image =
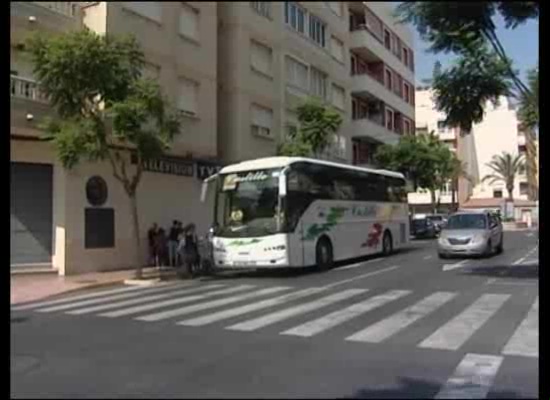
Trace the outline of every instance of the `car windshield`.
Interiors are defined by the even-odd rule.
[[[219,226],[218,235],[226,237],[236,237],[263,236],[276,233],[280,231],[282,223],[278,222],[278,185],[280,169],[271,169],[232,174],[222,176],[222,185],[218,200],[218,210],[221,214],[218,219]]]
[[[485,215],[469,214],[465,214],[463,215],[458,215],[452,216],[449,220],[447,225],[447,229],[487,229],[487,223]]]
[[[433,222],[441,222],[443,221],[443,217],[441,216],[428,216],[427,219]]]
[[[428,223],[429,222],[425,219],[415,219],[417,220],[413,220],[412,223],[414,227],[425,227]]]

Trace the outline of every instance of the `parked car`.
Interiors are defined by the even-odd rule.
[[[436,228],[433,222],[426,218],[416,218],[412,220],[410,225],[411,227],[411,235],[417,238],[436,238],[438,233]]]
[[[442,214],[431,214],[426,216],[427,219],[431,221],[434,225],[438,234],[442,229],[445,224],[446,224],[447,220],[446,216]]]
[[[503,250],[503,231],[502,224],[498,218],[489,212],[471,212],[458,212],[449,217],[448,221],[441,233],[438,242],[438,253],[440,258],[446,258],[450,256],[465,256],[470,255],[489,256],[495,253],[500,254]]]

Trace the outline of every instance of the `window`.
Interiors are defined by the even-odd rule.
[[[386,30],[384,30],[384,44],[387,49],[391,51],[391,35],[390,31]]]
[[[255,70],[270,76],[272,75],[272,49],[258,42],[251,40],[250,44],[251,58],[251,67]]]
[[[198,92],[198,83],[181,77],[180,82],[180,93],[178,101],[178,108],[185,113],[192,115],[196,115],[198,112],[197,102]]]
[[[334,150],[334,154],[336,157],[345,158],[346,154],[346,138],[342,136],[338,135],[334,135],[334,142],[333,146]]]
[[[341,41],[337,38],[333,36],[331,38],[331,55],[339,61],[344,62],[345,55],[343,42]]]
[[[325,47],[326,43],[326,24],[314,15],[310,15],[309,20],[309,37],[316,43],[322,47]]]
[[[287,56],[286,59],[286,69],[287,83],[299,88],[306,92],[309,91],[309,87],[308,74],[309,76],[308,66],[302,63],[291,57]]]
[[[403,84],[404,92],[404,100],[408,103],[410,103],[410,88],[409,84],[405,83]]]
[[[129,9],[138,14],[145,17],[158,22],[161,22],[161,8],[159,2],[123,2],[124,6]]]
[[[403,63],[407,66],[409,66],[409,61],[408,52],[407,48],[403,47]]]
[[[254,104],[252,104],[251,109],[251,128],[252,134],[265,137],[271,137],[273,121],[273,110]]]
[[[390,70],[386,69],[385,72],[386,77],[385,82],[387,89],[391,91],[393,86],[392,81],[392,73]]]
[[[444,133],[446,129],[446,125],[444,120],[439,120],[437,123],[438,132],[440,133]]]
[[[529,193],[529,186],[527,182],[520,182],[519,186],[520,190],[520,195],[528,195]]]
[[[262,16],[270,19],[271,17],[271,2],[250,2],[252,9]]]
[[[394,129],[394,114],[393,110],[389,109],[386,109],[386,128],[391,131],[395,130]]]
[[[338,86],[333,84],[332,87],[332,104],[336,107],[342,110],[345,110],[345,90],[342,88]]]
[[[305,34],[306,15],[306,11],[297,4],[293,2],[285,2],[285,23],[290,26],[295,30],[301,33]]]
[[[311,67],[310,74],[311,81],[310,90],[311,94],[320,98],[325,99],[327,98],[327,75],[321,71]]]
[[[404,120],[404,133],[405,135],[409,135],[411,132],[411,125],[410,121],[406,120]]]
[[[332,2],[326,2],[328,6],[337,16],[341,17],[342,15],[342,7],[343,3],[338,1],[334,1]]]
[[[493,193],[493,197],[496,198],[501,198],[503,197],[503,193],[502,190],[494,190]]]
[[[179,33],[184,36],[190,38],[198,40],[199,36],[199,30],[198,26],[199,12],[195,9],[184,4],[181,9],[179,21]]]

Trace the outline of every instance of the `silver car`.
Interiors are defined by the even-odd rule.
[[[454,214],[449,218],[442,231],[438,240],[438,253],[440,258],[447,258],[450,256],[468,256],[472,255],[489,256],[496,252],[498,254],[502,253],[503,249],[503,232],[502,225],[498,217],[489,212],[460,212]]]

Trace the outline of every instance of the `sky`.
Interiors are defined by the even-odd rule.
[[[525,82],[526,78],[526,72],[537,65],[539,57],[539,20],[532,20],[514,29],[505,29],[503,20],[499,17],[497,21],[497,35],[509,57],[513,59],[514,67],[521,71],[521,77]],[[429,46],[421,40],[415,28],[413,27],[414,32],[415,54],[415,66],[416,84],[421,85],[423,79],[430,79],[432,74],[434,63],[439,60],[442,64],[443,70],[452,60],[453,56],[442,53],[436,54],[426,52]]]

